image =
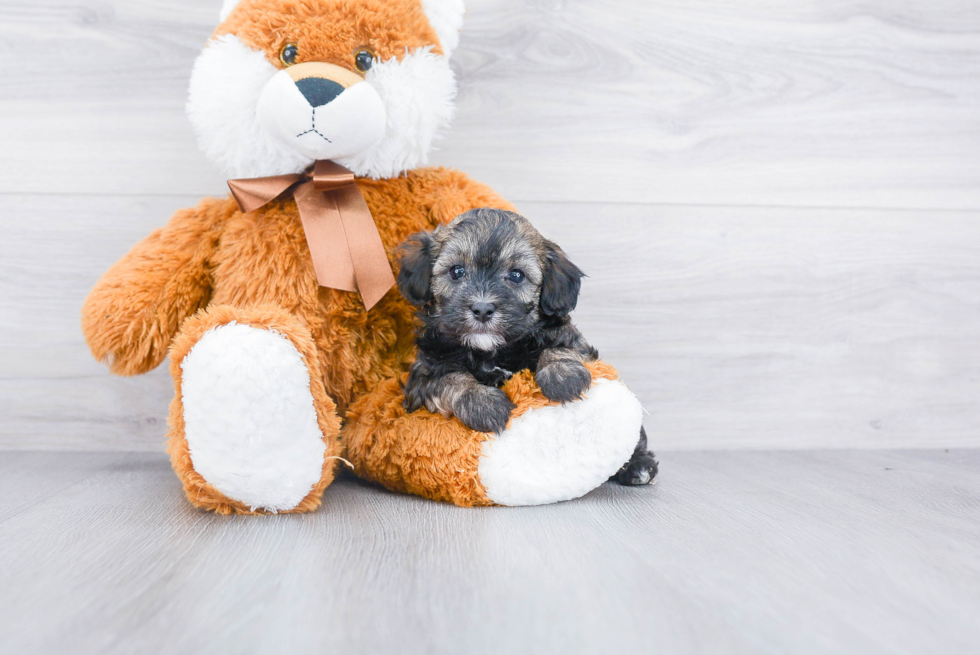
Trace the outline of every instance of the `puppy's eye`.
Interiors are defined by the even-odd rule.
[[[356,68],[362,72],[366,72],[372,68],[375,60],[375,55],[369,48],[361,48],[356,51],[354,58]]]
[[[466,269],[461,265],[456,265],[449,269],[449,274],[450,278],[454,280],[458,280],[466,275]]]
[[[296,61],[298,54],[298,49],[297,45],[290,43],[286,43],[280,50],[279,57],[281,62],[287,67],[293,65]]]
[[[525,277],[523,272],[515,269],[508,274],[507,279],[512,283],[516,284],[520,284],[524,281]]]

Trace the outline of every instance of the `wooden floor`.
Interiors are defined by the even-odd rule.
[[[148,453],[5,453],[0,460],[0,652],[7,653],[692,653],[976,654],[980,626],[980,450],[931,451],[663,452],[661,482],[645,489],[606,485],[580,500],[545,507],[464,509],[386,492],[349,479],[328,488],[323,507],[314,514],[267,517],[220,517],[191,509],[163,455]]]
[[[453,64],[460,87],[457,119],[432,162],[461,169],[508,198],[589,273],[574,320],[643,400],[651,441],[662,457],[662,481],[650,489],[601,488],[580,501],[541,508],[466,510],[383,492],[350,479],[331,487],[318,514],[231,519],[199,513],[188,506],[161,450],[172,384],[164,369],[136,379],[114,378],[88,354],[77,322],[83,298],[104,270],[176,210],[227,190],[221,176],[200,154],[183,110],[190,68],[216,22],[220,0],[0,0],[0,453],[0,653],[731,653],[975,654],[980,640],[980,7],[976,0],[739,0],[472,0]]]

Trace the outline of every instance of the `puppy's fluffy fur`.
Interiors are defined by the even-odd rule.
[[[571,322],[568,315],[576,306],[583,274],[556,244],[542,237],[523,216],[502,210],[477,208],[432,231],[415,234],[404,244],[398,281],[400,290],[419,310],[421,325],[417,338],[418,354],[405,387],[405,407],[409,412],[425,407],[430,411],[455,416],[470,428],[484,432],[500,432],[505,428],[514,406],[499,386],[517,371],[531,369],[545,397],[560,402],[574,401],[590,388],[591,377],[583,362],[596,360],[598,355]],[[635,454],[614,478],[625,484],[644,484],[653,481],[658,466],[652,454],[646,450],[646,435],[642,430]]]

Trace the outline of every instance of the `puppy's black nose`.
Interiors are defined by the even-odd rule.
[[[474,315],[480,322],[485,323],[489,321],[492,317],[496,308],[494,304],[482,302],[472,304],[471,309]]]
[[[319,107],[327,104],[340,95],[346,89],[340,84],[328,79],[317,77],[308,77],[295,82],[297,87],[313,108]]]

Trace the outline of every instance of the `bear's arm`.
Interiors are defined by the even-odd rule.
[[[208,198],[195,207],[178,211],[164,227],[153,232],[106,272],[91,291],[82,308],[82,327],[85,338],[94,356],[107,364],[112,372],[121,375],[143,374],[158,366],[165,358],[172,340],[184,320],[208,302],[211,292],[210,258],[216,247],[221,228],[227,218],[238,209],[232,200]]]
[[[473,180],[460,171],[442,168],[428,169],[426,189],[431,200],[430,211],[435,224],[449,223],[456,216],[469,210],[486,207],[516,211],[513,205],[488,186]]]

